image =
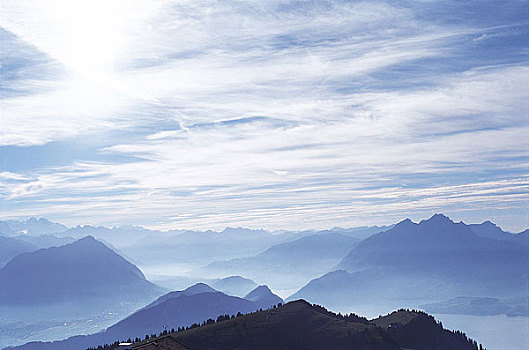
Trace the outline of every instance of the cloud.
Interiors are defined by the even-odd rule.
[[[1,25],[44,58],[47,65],[59,65],[62,70],[35,76],[35,69],[22,69],[9,88],[24,93],[3,95],[0,144],[19,147],[77,140],[89,143],[93,135],[105,135],[106,143],[92,141],[99,158],[82,156],[69,163],[22,170],[0,179],[3,216],[46,215],[67,220],[116,224],[115,219],[165,227],[220,227],[228,224],[275,228],[294,227],[306,228],[390,222],[403,216],[443,210],[485,218],[498,213],[499,222],[518,229],[524,227],[523,215],[514,218],[500,213],[527,207],[526,185],[528,172],[529,94],[525,87],[529,74],[522,34],[529,26],[514,15],[502,12],[503,20],[485,18],[478,24],[470,17],[452,21],[449,16],[432,16],[461,5],[427,1],[420,6],[397,5],[390,2],[296,1],[239,2],[235,1],[179,2],[131,2],[122,13],[119,5],[96,2],[79,8],[59,1],[40,3],[30,11],[24,3],[7,1]],[[490,42],[499,37],[510,37],[512,47],[499,49]]]

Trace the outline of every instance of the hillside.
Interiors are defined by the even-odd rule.
[[[0,270],[0,304],[5,304],[11,306],[29,306],[39,304],[48,304],[66,301],[76,301],[80,302],[89,299],[102,298],[110,303],[118,298],[123,301],[150,298],[160,293],[160,289],[146,280],[143,274],[138,268],[92,237],[88,236],[73,243],[58,247],[54,247],[18,255]]]
[[[323,233],[314,234],[291,241],[275,245],[258,254],[251,257],[213,262],[200,271],[205,274],[216,275],[227,275],[232,274],[246,276],[257,281],[264,281],[278,289],[289,289],[299,287],[313,278],[326,272],[339,262],[359,240],[337,232],[327,231]]]
[[[111,343],[116,340],[139,337],[143,338],[147,334],[160,333],[166,326],[168,329],[188,326],[221,315],[253,312],[260,309],[265,309],[283,301],[282,299],[276,296],[265,286],[261,286],[249,293],[250,300],[227,295],[217,291],[201,283],[190,287],[185,290],[172,292],[163,296],[101,332],[85,336],[75,336],[65,340],[45,343],[41,342],[30,343],[13,349],[26,350],[70,350],[75,349],[83,350],[88,347],[103,343]]]
[[[49,248],[55,246],[60,246],[72,243],[76,240],[71,237],[65,237],[63,236],[59,237],[55,235],[49,234],[44,234],[42,235],[38,235],[34,236],[28,235],[20,235],[13,237],[19,240],[32,244],[40,249],[45,248]]]
[[[371,321],[353,314],[344,316],[330,312],[319,306],[312,305],[302,300],[298,300],[276,308],[228,319],[219,319],[216,323],[212,320],[203,326],[173,333],[169,335],[192,350],[213,349],[219,350],[238,349],[287,349],[292,350],[303,349],[307,350],[316,349],[332,350],[337,349],[382,349],[386,350],[397,349],[413,349],[436,350],[446,349],[459,350],[476,350],[477,345],[460,332],[447,331],[430,316],[424,313],[402,310]],[[135,344],[136,347],[149,343],[156,343],[158,339],[151,339],[145,342]]]
[[[401,309],[384,316],[375,319],[370,322],[384,329],[387,334],[404,349],[444,350],[445,349],[478,349],[477,343],[469,339],[462,333],[457,331],[455,332],[443,329],[443,325],[437,322],[433,317],[423,312],[406,310]]]
[[[13,258],[19,254],[31,251],[37,250],[38,248],[36,245],[17,239],[0,235],[0,268],[2,267]]]
[[[367,304],[384,300],[394,307],[406,301],[407,305],[414,304],[416,300],[429,300],[433,302],[465,295],[484,297],[515,298],[523,297],[528,279],[529,253],[527,245],[477,236],[471,228],[463,223],[455,223],[445,216],[439,214],[417,224],[407,220],[401,222],[388,231],[373,235],[355,246],[336,267],[339,271],[331,272],[313,280],[287,300],[302,298],[341,310],[354,306],[359,302]],[[351,297],[351,291],[356,292]]]
[[[518,244],[522,244],[529,245],[529,229],[519,233],[512,233],[504,231],[497,225],[490,221],[486,221],[480,224],[472,224],[468,226],[476,235],[487,238],[512,242]]]
[[[219,291],[224,292],[225,294],[237,296],[242,297],[244,296],[258,286],[253,280],[247,279],[240,276],[231,276],[216,280],[211,283],[212,287]]]
[[[126,337],[140,337],[146,334],[157,333],[161,331],[164,325],[170,328],[188,325],[221,315],[253,312],[259,309],[265,309],[283,301],[269,291],[263,293],[262,289],[251,294],[252,299],[229,296],[221,292],[208,290],[189,292],[187,290],[173,297],[160,297],[162,301],[154,303],[128,317],[107,329],[105,333],[115,339]]]

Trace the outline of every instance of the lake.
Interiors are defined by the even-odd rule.
[[[529,349],[529,317],[508,317],[504,315],[484,316],[458,315],[448,314],[433,314],[435,318],[443,323],[444,328],[460,330],[464,332],[471,338],[476,340],[489,350],[516,350]]]

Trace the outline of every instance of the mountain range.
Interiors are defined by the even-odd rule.
[[[297,290],[287,301],[304,299],[341,312],[362,312],[372,316],[400,307],[421,307],[432,312],[461,313],[483,315],[506,314],[516,316],[526,301],[529,270],[528,231],[512,234],[487,221],[481,224],[456,223],[440,213],[417,223],[407,219],[390,227],[378,227],[278,233],[240,228],[228,228],[222,232],[206,231],[155,231],[133,226],[114,228],[79,226],[70,229],[43,219],[30,219],[23,222],[0,221],[0,257],[5,263],[0,272],[0,344],[22,344],[21,339],[57,339],[75,334],[86,334],[106,330],[88,336],[82,335],[52,343],[29,343],[24,349],[62,349],[83,348],[120,339],[143,337],[148,333],[159,333],[165,326],[178,328],[226,314],[247,313],[282,302],[265,284],[286,296],[285,289]],[[141,270],[128,259],[167,265],[169,273],[176,274],[171,263],[207,266],[182,276],[182,281],[200,280],[201,273],[209,275],[206,283],[162,295],[163,289],[147,280]],[[45,333],[46,328],[58,330],[63,321],[65,328],[59,333]],[[23,334],[46,334],[47,336],[28,338]],[[87,232],[98,235],[74,239]],[[66,330],[66,324],[76,323],[76,327]]]
[[[182,291],[171,292],[162,296],[150,304],[140,309],[134,313],[103,331],[95,334],[84,336],[77,336],[61,341],[47,343],[35,342],[13,348],[23,350],[37,349],[70,350],[83,350],[89,347],[104,343],[114,342],[115,340],[139,337],[143,338],[146,335],[157,334],[167,329],[190,326],[194,323],[200,323],[211,318],[215,319],[220,315],[235,315],[239,313],[248,313],[268,308],[284,301],[275,295],[265,286],[260,286],[253,290],[244,298],[229,296],[215,290],[203,283],[199,283]]]
[[[26,234],[14,236],[5,236],[0,233],[0,267],[2,267],[14,257],[22,253],[34,251],[44,248],[49,248],[55,246],[59,246],[72,243],[76,240],[71,237],[58,237],[52,234],[48,234],[33,236]]]
[[[374,235],[364,240],[354,247],[332,271],[310,282],[293,295],[288,300],[302,298],[340,310],[346,310],[360,303],[378,303],[382,300],[393,305],[418,301],[435,302],[458,296],[469,296],[511,298],[523,297],[528,283],[529,249],[523,242],[526,233],[515,235],[507,240],[487,238],[491,232],[484,232],[489,225],[468,225],[454,222],[444,215],[437,214],[416,224],[409,220],[402,221],[389,230]]]
[[[0,235],[0,267],[4,266],[6,263],[16,256],[22,253],[33,251],[39,248],[33,244],[17,239]]]
[[[59,223],[52,222],[44,218],[38,218],[32,217],[28,219],[23,221],[12,220],[0,221],[0,234],[8,236],[27,235],[35,235],[56,234],[64,232],[69,228]]]
[[[291,289],[308,282],[313,278],[326,272],[338,263],[360,240],[343,234],[332,231],[327,231],[323,233],[317,233],[288,242],[277,244],[256,255],[245,258],[233,259],[225,261],[219,261],[209,264],[198,272],[204,275],[228,275],[232,274],[246,276],[257,281],[264,281],[278,289]]]
[[[242,297],[246,295],[258,286],[253,280],[241,277],[242,276],[229,276],[224,278],[215,280],[210,285],[215,289],[229,295],[237,296]]]

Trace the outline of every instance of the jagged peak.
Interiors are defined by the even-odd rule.
[[[396,224],[395,226],[403,226],[412,225],[416,225],[411,219],[407,218],[403,220]]]
[[[442,224],[450,223],[454,224],[454,222],[447,216],[441,213],[437,213],[433,215],[433,216],[426,220],[422,220],[419,224],[428,223],[444,223]]]

